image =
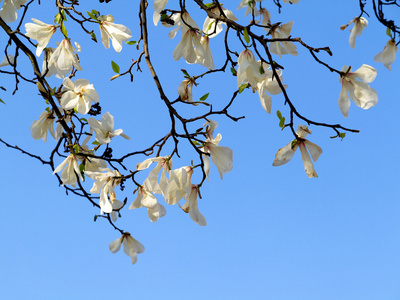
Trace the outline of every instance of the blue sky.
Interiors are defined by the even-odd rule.
[[[221,118],[215,118],[219,125],[215,132],[223,136],[220,145],[230,147],[234,154],[233,169],[221,182],[216,167],[212,165],[209,182],[204,183],[199,208],[209,224],[205,227],[198,226],[176,206],[167,206],[167,215],[155,223],[149,221],[145,209],[123,212],[117,224],[129,232],[147,248],[134,266],[122,251],[112,255],[107,246],[120,235],[103,221],[92,222],[99,210],[82,198],[66,194],[48,167],[16,151],[0,145],[0,187],[3,197],[3,211],[0,228],[3,245],[0,250],[0,287],[4,299],[108,299],[112,297],[129,297],[137,299],[365,299],[400,299],[400,235],[399,158],[400,140],[397,117],[400,107],[398,87],[400,65],[397,59],[390,71],[372,59],[387,42],[386,30],[372,18],[352,50],[348,44],[349,30],[342,31],[338,28],[359,14],[358,1],[301,1],[296,5],[284,4],[280,16],[274,5],[266,1],[265,7],[271,11],[273,22],[294,20],[292,35],[315,47],[331,46],[333,57],[321,52],[319,57],[337,69],[350,64],[355,70],[365,63],[375,67],[379,75],[371,85],[379,94],[379,103],[369,110],[363,110],[352,103],[348,119],[343,118],[338,106],[340,87],[338,76],[315,62],[306,50],[298,46],[299,56],[274,57],[284,68],[283,77],[290,98],[301,113],[313,120],[359,129],[359,134],[348,133],[344,140],[329,138],[334,131],[312,126],[313,134],[307,138],[322,147],[323,153],[314,166],[320,178],[308,179],[298,152],[286,166],[271,167],[276,151],[294,138],[288,129],[281,131],[275,113],[278,109],[288,118],[288,108],[283,106],[283,95],[273,96],[272,114],[268,115],[260,104],[258,96],[247,89],[237,99],[229,111],[233,116],[247,116],[237,123]],[[126,44],[120,54],[93,42],[68,21],[67,26],[71,39],[82,44],[80,57],[83,70],[76,77],[89,79],[99,93],[103,113],[109,111],[115,118],[115,128],[122,128],[131,140],[116,138],[112,141],[115,155],[143,148],[165,134],[169,127],[167,110],[161,102],[143,60],[141,73],[135,73],[133,84],[126,77],[110,82],[112,59],[124,68],[141,52]],[[22,82],[15,96],[11,96],[14,82],[3,74],[1,84],[8,88],[0,94],[6,105],[0,104],[1,139],[47,158],[55,142],[50,136],[47,144],[32,139],[29,128],[47,106],[34,87]],[[176,99],[176,88],[183,79],[180,69],[184,68],[194,75],[205,71],[204,67],[173,61],[172,54],[181,37],[180,32],[172,41],[168,37],[169,29],[149,23],[150,49],[154,65],[169,98]],[[222,107],[236,90],[236,78],[228,74],[216,74],[204,80],[194,90],[195,100],[210,91],[208,100],[215,108]],[[114,14],[115,22],[130,27],[134,41],[139,38],[137,14],[138,5],[126,0],[123,6],[115,0],[106,5],[93,0],[81,4],[83,10],[97,9],[103,14]],[[211,46],[216,66],[223,64],[222,35],[212,40]],[[44,4],[27,15],[51,24],[54,16]],[[174,168],[188,165],[195,155],[182,141],[181,159],[174,159]],[[117,194],[131,203],[135,198],[132,185],[127,184],[125,191]],[[237,1],[233,4],[224,3],[245,25],[244,10],[236,11]],[[205,16],[196,13],[196,5],[188,4],[189,12],[200,26]],[[197,114],[193,108],[177,105],[185,116]],[[132,170],[145,156],[128,161]],[[50,41],[50,47],[62,39],[58,32]],[[239,54],[244,48],[232,40],[232,46]],[[50,82],[56,87],[62,81],[53,77]],[[150,20],[153,12],[151,0],[148,12]],[[27,61],[20,62],[29,74]],[[6,41],[5,35],[0,33],[0,41]],[[374,16],[370,4],[366,9]],[[170,0],[171,8],[178,8]]]

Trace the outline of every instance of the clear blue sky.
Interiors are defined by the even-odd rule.
[[[314,47],[331,46],[333,57],[321,52],[320,57],[337,69],[350,64],[355,70],[365,63],[376,68],[379,75],[371,85],[379,94],[379,103],[369,110],[363,110],[352,103],[347,120],[340,113],[338,99],[341,86],[338,77],[313,61],[306,49],[298,47],[299,57],[286,56],[274,58],[285,67],[283,77],[289,96],[301,113],[316,121],[327,122],[361,130],[358,134],[348,134],[344,140],[329,138],[334,131],[315,127],[308,139],[322,147],[323,152],[315,166],[319,179],[308,179],[304,171],[299,152],[291,162],[281,167],[271,167],[276,151],[294,138],[289,130],[280,131],[275,113],[277,108],[288,118],[288,108],[284,106],[282,95],[273,96],[272,114],[268,115],[260,105],[258,95],[246,90],[236,100],[230,112],[234,116],[246,115],[245,119],[236,123],[220,118],[215,118],[219,125],[215,132],[223,135],[220,145],[230,147],[234,152],[233,170],[221,180],[213,164],[209,181],[203,185],[199,208],[207,220],[207,227],[198,226],[176,206],[167,206],[167,215],[155,223],[149,222],[145,208],[123,212],[117,223],[142,243],[146,249],[134,266],[122,251],[112,255],[107,246],[120,235],[103,221],[93,222],[93,216],[100,212],[82,197],[67,196],[50,169],[38,161],[0,145],[0,188],[3,206],[0,227],[2,246],[0,250],[0,294],[2,299],[105,299],[125,297],[129,299],[238,299],[309,300],[400,299],[400,233],[399,160],[400,138],[398,129],[400,58],[392,65],[392,72],[372,59],[388,41],[384,28],[372,18],[353,49],[348,45],[349,30],[342,31],[338,28],[359,14],[358,1],[301,1],[296,5],[284,4],[280,16],[274,5],[265,0],[265,7],[271,11],[273,23],[294,21],[292,34]],[[72,41],[80,42],[83,51],[79,54],[83,70],[76,77],[89,79],[99,93],[103,113],[109,111],[115,118],[115,128],[122,128],[131,140],[114,138],[114,155],[143,148],[167,133],[169,125],[167,112],[160,100],[144,61],[141,65],[143,73],[135,74],[133,84],[126,78],[110,82],[112,59],[123,68],[141,53],[133,46],[124,45],[120,54],[92,42],[89,37],[73,33],[75,26],[67,24]],[[29,128],[46,107],[34,87],[22,82],[15,96],[11,96],[13,81],[1,74],[1,85],[7,87],[7,92],[0,91],[0,97],[7,105],[0,104],[0,138],[46,158],[56,142],[49,136],[47,144],[32,139]],[[184,68],[194,75],[206,70],[202,67],[172,61],[172,51],[181,38],[180,32],[173,41],[168,38],[168,29],[150,24],[150,50],[156,69],[170,99],[177,98],[176,88],[183,79],[180,69]],[[112,1],[107,5],[92,1],[81,1],[82,10],[98,9],[103,14],[114,14],[115,22],[129,27],[135,40],[139,38],[136,1]],[[227,102],[236,88],[236,78],[228,74],[217,74],[202,81],[194,91],[195,100],[210,91],[208,100],[216,108]],[[55,15],[44,5],[28,15],[50,24]],[[182,159],[174,159],[174,168],[188,165],[193,154],[182,141]],[[216,66],[223,64],[220,34],[211,44]],[[227,1],[224,5],[245,23],[244,10],[235,11],[239,1]],[[135,199],[132,185],[128,184],[124,192],[118,192],[118,199],[128,198],[128,204]],[[205,16],[192,14],[198,25],[202,25]],[[139,157],[128,162],[132,168],[146,157]],[[62,37],[58,32],[48,45],[53,46]],[[178,105],[187,117],[195,111]],[[244,48],[233,42],[232,47],[239,53]],[[147,14],[150,20],[153,13],[151,0]],[[51,78],[53,86],[62,84],[60,79]],[[196,5],[188,5],[189,12],[196,12]],[[4,44],[7,37],[1,32],[0,41]],[[366,9],[374,15],[370,4]]]

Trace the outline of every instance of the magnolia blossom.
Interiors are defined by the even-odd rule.
[[[105,48],[108,49],[110,48],[110,44],[109,39],[111,39],[114,50],[119,53],[122,49],[122,42],[127,40],[131,38],[131,32],[126,26],[119,24],[113,24],[114,18],[111,14],[106,16],[99,16],[98,19],[100,22],[100,29],[102,42]]]
[[[100,198],[99,205],[102,213],[112,213],[113,209],[112,201],[114,201],[116,197],[115,190],[114,192],[115,187],[119,185],[121,181],[121,174],[116,170],[113,171],[109,169],[102,169],[101,171],[95,172],[85,170],[85,175],[86,175],[95,181],[90,191],[92,193],[100,193]],[[108,198],[109,194],[111,203]]]
[[[84,180],[81,174],[81,172],[79,168],[76,155],[72,154],[71,154],[54,170],[53,175],[63,170],[61,174],[61,179],[64,186],[65,184],[74,186],[75,188],[75,184],[77,181],[77,174],[79,178],[82,183]]]
[[[166,214],[166,210],[164,206],[158,203],[157,199],[156,198],[152,193],[148,191],[142,186],[143,187],[140,187],[138,191],[138,195],[135,201],[130,205],[129,209],[133,209],[137,208],[146,207],[147,209],[149,218],[151,222],[155,222]]]
[[[297,149],[300,148],[301,155],[306,174],[310,178],[314,177],[318,177],[313,164],[310,157],[310,153],[314,162],[316,162],[321,154],[322,150],[319,146],[305,139],[306,135],[312,133],[307,126],[303,125],[299,125],[296,132],[298,138],[292,141],[284,147],[278,150],[273,163],[273,166],[280,166],[285,164],[290,161]]]
[[[197,224],[201,226],[206,226],[207,224],[205,217],[201,214],[198,208],[198,198],[197,200],[198,192],[198,186],[196,185],[191,185],[191,190],[190,194],[185,194],[187,195],[183,197],[187,200],[186,202],[182,207],[182,208],[186,213],[189,212],[189,214],[192,220]]]
[[[101,121],[99,121],[93,118],[88,118],[88,122],[91,128],[95,131],[96,135],[95,137],[96,141],[100,143],[101,144],[107,144],[111,142],[111,138],[115,137],[120,135],[126,139],[131,139],[126,135],[124,134],[122,129],[113,130],[114,124],[114,119],[112,115],[108,112],[101,117]]]
[[[271,25],[271,15],[269,11],[264,8],[261,8],[259,12],[262,17],[261,25],[263,26],[267,26]]]
[[[186,12],[181,15],[185,22],[181,22],[180,26],[182,34],[182,38],[176,47],[173,52],[173,57],[176,61],[183,57],[187,63],[192,64],[198,62],[198,58],[199,56],[203,58],[206,56],[204,49],[201,43],[201,35],[199,32],[198,26],[195,22],[190,16],[189,13]]]
[[[193,104],[194,105],[198,105],[198,103],[193,103],[193,99],[192,92],[193,84],[194,84],[193,80],[189,79],[184,79],[179,85],[177,91],[182,101],[186,101]]]
[[[143,184],[144,188],[147,190],[157,194],[161,194],[165,195],[167,188],[168,184],[168,180],[166,176],[167,172],[169,172],[172,168],[172,160],[170,156],[166,156],[164,157],[159,157],[151,158],[147,159],[141,163],[137,163],[137,170],[143,170],[148,168],[153,162],[157,162],[156,167],[151,171],[146,179]],[[161,168],[162,170],[161,177],[159,183],[157,181]]]
[[[94,90],[93,84],[90,84],[88,80],[84,79],[78,79],[73,83],[69,77],[63,79],[63,94],[60,101],[62,107],[66,110],[72,109],[76,107],[78,113],[83,114],[87,114],[92,106],[92,101],[96,103],[99,101],[99,97],[98,93]]]
[[[38,41],[38,44],[36,50],[36,55],[39,56],[47,45],[49,41],[52,36],[56,31],[56,27],[54,25],[50,25],[43,22],[39,20],[32,18],[31,20],[35,23],[26,23],[25,26],[25,30],[27,31],[25,35],[29,37]]]
[[[398,52],[398,47],[396,46],[395,41],[396,40],[392,39],[388,41],[386,46],[384,47],[382,52],[380,52],[374,56],[374,60],[377,62],[382,62],[387,69],[391,70],[391,65],[395,60],[397,50]]]
[[[172,28],[170,27],[176,27],[170,31],[168,35],[170,39],[173,39],[176,35],[178,31],[181,27],[182,23],[183,23],[181,19],[181,15],[180,13],[176,13],[171,16],[165,21],[161,22],[164,27]]]
[[[48,110],[50,111],[45,111],[39,116],[39,120],[35,120],[32,124],[30,128],[31,130],[31,134],[34,139],[37,140],[42,139],[46,144],[47,138],[47,132],[51,132],[50,133],[56,141],[62,135],[63,129],[61,124],[57,122],[56,133],[54,130],[54,124],[55,118],[52,111]]]
[[[191,185],[191,179],[193,172],[193,167],[187,166],[181,168],[170,171],[170,179],[168,183],[165,199],[168,204],[173,205],[178,203],[185,195],[190,196],[191,192],[192,183]]]
[[[242,83],[248,83],[254,88],[256,88],[259,77],[261,77],[260,69],[259,68],[260,66],[255,59],[253,54],[250,50],[246,49],[241,52],[238,59],[238,64],[239,66],[237,72],[237,85],[239,88]]]
[[[9,55],[5,56],[3,60],[0,64],[0,67],[7,66],[11,64],[12,65],[16,64],[15,63],[15,56],[13,55]]]
[[[125,254],[131,257],[132,264],[135,264],[137,260],[137,254],[139,253],[143,253],[145,249],[143,245],[131,236],[130,233],[126,232],[124,233],[123,233],[121,237],[115,240],[109,244],[110,251],[113,253],[119,252],[122,243],[123,245]]]
[[[259,14],[259,12],[257,8],[256,7],[256,2],[260,2],[264,0],[241,0],[237,9],[238,10],[242,8],[246,8],[245,16],[246,16],[254,10],[254,16],[258,16]]]
[[[376,90],[370,87],[367,83],[373,82],[377,74],[376,69],[368,65],[363,64],[360,68],[353,72],[351,70],[348,66],[344,66],[341,71],[346,73],[342,76],[339,77],[339,81],[342,85],[341,91],[339,97],[339,106],[342,113],[345,118],[347,118],[350,105],[350,97],[356,105],[364,109],[368,109],[371,107],[376,105],[378,101],[378,96]]]
[[[281,55],[288,54],[290,54],[297,57],[298,53],[296,50],[298,48],[295,46],[293,42],[287,41],[281,41],[279,42],[271,42],[270,45],[269,50],[270,48],[271,53],[277,54],[281,59]],[[275,25],[271,27],[270,32],[272,39],[282,39],[289,38],[290,36],[290,32],[294,23],[295,22],[291,21],[287,23],[282,25]]]
[[[4,0],[4,1],[3,5],[0,11],[0,16],[6,23],[10,23],[16,21],[17,17],[17,10],[21,8],[28,0]]]
[[[350,32],[349,43],[352,49],[353,48],[354,49],[355,48],[356,38],[358,36],[360,36],[365,27],[369,26],[368,25],[368,21],[365,18],[361,17],[354,17],[347,25],[343,25],[339,28],[342,30],[346,29],[351,23],[354,23],[354,25]]]
[[[56,64],[58,73],[57,75],[62,78],[70,71],[73,66],[76,70],[83,71],[80,65],[77,57],[74,52],[75,50],[72,45],[69,39],[63,39],[51,56],[48,64],[51,65],[54,63]]]
[[[154,25],[157,26],[158,22],[160,19],[160,15],[161,11],[163,11],[168,1],[169,0],[155,0],[153,6],[154,11],[153,18]]]
[[[50,59],[55,49],[49,47],[44,49],[44,59],[42,65],[42,75],[47,74],[44,76],[49,77],[53,75],[54,75],[58,78],[62,78],[65,76],[60,74],[64,73],[58,68],[56,60],[50,61]]]
[[[203,125],[208,127],[206,127],[207,138],[201,150],[202,152],[209,153],[212,161],[217,168],[220,175],[221,179],[223,179],[223,175],[231,171],[233,167],[232,163],[233,159],[233,152],[230,148],[221,146],[218,145],[222,137],[219,133],[215,139],[212,135],[214,130],[217,127],[218,123],[214,121],[210,121]],[[210,168],[209,155],[203,155],[204,159],[204,170],[208,179]]]
[[[115,199],[111,199],[112,206],[113,210],[111,213],[111,217],[114,223],[115,222],[116,222],[118,217],[117,212],[118,211],[124,206],[124,203],[120,201]]]
[[[216,20],[207,16],[203,24],[203,33],[207,35],[207,36],[211,38],[217,36],[223,29],[222,25],[226,23],[225,22],[219,21]],[[224,14],[227,18],[234,21],[238,21],[238,20],[230,10],[224,8],[222,4],[220,6],[221,7]],[[221,15],[219,6],[215,6],[209,11],[217,15]]]

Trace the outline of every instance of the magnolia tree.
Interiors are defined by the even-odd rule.
[[[348,118],[351,101],[361,109],[368,109],[378,104],[378,93],[372,85],[378,73],[374,67],[366,64],[354,67],[346,65],[337,67],[329,64],[330,48],[324,45],[312,44],[298,36],[292,37],[291,30],[296,26],[294,21],[283,23],[280,19],[288,5],[302,5],[299,0],[268,1],[254,0],[231,1],[223,4],[216,0],[206,3],[200,0],[171,0],[137,1],[138,14],[123,22],[107,12],[110,0],[101,0],[89,11],[77,0],[56,0],[47,19],[25,18],[31,8],[46,4],[32,0],[4,0],[0,13],[0,26],[8,37],[1,45],[4,53],[0,71],[3,77],[8,76],[14,84],[0,87],[11,94],[20,93],[21,80],[35,85],[43,101],[38,103],[44,111],[38,116],[32,114],[31,136],[39,143],[54,139],[47,153],[36,153],[13,145],[0,138],[1,143],[35,159],[47,166],[63,189],[74,196],[84,198],[97,208],[95,220],[103,220],[116,230],[116,240],[109,242],[109,250],[115,254],[122,247],[133,263],[137,262],[137,254],[144,252],[144,246],[125,228],[118,226],[118,219],[126,209],[147,211],[150,222],[156,222],[167,214],[167,206],[176,205],[199,226],[207,225],[206,219],[198,207],[202,205],[201,190],[206,189],[211,169],[216,168],[221,178],[233,170],[233,149],[222,142],[215,116],[222,116],[235,122],[245,117],[230,114],[230,108],[245,90],[252,91],[267,114],[276,114],[282,131],[290,131],[293,137],[286,146],[281,147],[270,160],[273,166],[288,164],[299,148],[306,175],[310,178],[318,177],[314,164],[323,152],[321,147],[307,139],[313,130],[324,127],[332,131],[330,138],[343,139],[348,132],[357,133],[358,129],[312,119],[302,113],[289,96],[290,85],[286,81],[282,56],[298,56],[298,48],[304,48],[323,71],[336,73],[340,84],[337,90],[338,108],[344,118]],[[128,77],[124,84],[141,75],[141,70],[147,67],[152,76],[147,86],[157,90],[170,122],[162,125],[167,129],[165,135],[155,140],[143,149],[120,149],[126,153],[117,157],[113,154],[113,141],[122,138],[129,141],[132,129],[115,129],[113,111],[103,113],[100,102],[106,101],[96,90],[96,82],[86,77],[79,54],[89,50],[82,47],[75,40],[82,35],[93,42],[93,48],[104,47],[112,52],[132,51],[131,64],[119,65],[111,60],[112,69],[116,74],[110,78],[111,84]],[[357,15],[345,25],[333,25],[343,30],[350,26],[349,47],[356,48],[357,39],[367,27],[369,18],[376,18],[386,29],[388,43],[381,46],[382,50],[373,59],[390,70],[395,62],[400,30],[396,23],[385,16],[386,10],[400,5],[396,1],[360,0]],[[157,66],[152,62],[149,28],[155,26],[171,39],[171,60],[187,62],[187,68],[182,70],[182,80],[173,95],[165,92],[165,83],[157,76]],[[208,102],[209,92],[197,99],[192,94],[200,83],[209,77],[236,82],[236,90],[222,90],[226,95],[222,109],[216,109]],[[287,111],[272,110],[272,96],[282,94]],[[214,47],[222,47],[224,57],[213,58]],[[123,189],[135,195],[121,199]],[[194,64],[200,65],[204,71],[195,74]],[[182,150],[188,156],[189,160],[181,159]],[[3,103],[9,101],[3,96]],[[191,115],[187,117],[188,107]]]

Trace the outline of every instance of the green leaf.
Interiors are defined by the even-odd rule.
[[[208,4],[203,4],[208,8],[209,8],[213,6],[215,4],[213,3],[206,3]]]
[[[212,21],[207,28],[206,32],[207,31],[208,32],[211,28],[212,26],[215,22],[216,21]]]
[[[261,64],[259,70],[260,74],[264,74],[265,73],[264,69],[262,65]]]
[[[0,97],[0,102],[4,104],[7,104],[1,99]]]
[[[90,33],[90,34],[93,41],[97,42],[97,40],[96,36],[94,32]]]
[[[329,47],[327,47],[322,50],[325,50],[331,57],[333,55]]]
[[[239,90],[239,94],[241,94],[243,91],[245,89],[249,86],[247,85],[249,84],[245,83],[240,86],[238,92]]]
[[[200,143],[196,141],[192,141],[192,144],[196,146],[201,146],[201,144]]]
[[[250,36],[249,38],[247,27],[244,28],[244,32],[243,35],[244,33],[244,38],[247,44],[251,43],[250,42]]]
[[[61,31],[65,37],[68,37],[68,31],[66,29],[64,24],[66,23],[62,22],[61,27]]]
[[[291,143],[291,149],[293,150],[298,143],[298,140],[293,140]]]
[[[98,20],[96,16],[90,12],[88,11],[86,11],[90,18],[92,18],[92,19],[97,21]]]
[[[96,10],[95,11],[94,9],[90,12],[97,17],[101,14]]]
[[[281,120],[282,119],[282,115],[280,111],[278,109],[276,113],[277,115],[277,117]]]
[[[74,112],[77,113],[78,113],[77,108],[78,107],[74,107]]]
[[[237,75],[236,71],[232,66],[230,69],[232,73],[232,74],[236,76]]]
[[[285,117],[283,117],[280,119],[279,126],[279,127],[283,128],[285,123]]]
[[[100,143],[96,141],[92,142],[93,145],[100,145]]]
[[[94,221],[95,223],[98,217],[98,215],[95,215],[94,217]]]
[[[208,92],[207,94],[203,95],[200,99],[200,101],[204,101],[208,98],[209,94]]]
[[[190,76],[188,72],[184,69],[181,69],[181,70],[185,76],[189,77],[190,79]]]
[[[120,67],[117,65],[119,64],[117,64],[113,61],[111,61],[112,68],[115,73],[119,73],[120,71]]]
[[[80,121],[84,122],[88,122],[86,118],[80,118]]]
[[[135,45],[136,43],[136,41],[126,41],[125,43],[129,45]]]
[[[61,14],[60,13],[56,13],[58,14],[56,15],[54,20],[55,24],[60,24],[61,20]]]
[[[50,112],[50,108],[48,106],[45,110],[48,112]]]
[[[79,145],[75,144],[73,147],[74,151],[74,153],[79,153]]]
[[[85,170],[85,166],[82,162],[79,166],[79,169],[82,174]]]
[[[64,9],[62,9],[61,12],[63,18],[63,22],[64,20],[66,23],[67,19]]]
[[[391,37],[391,29],[388,27],[387,26],[386,33],[389,37]]]
[[[342,140],[345,138],[346,134],[347,133],[339,133],[339,136],[341,139]]]

